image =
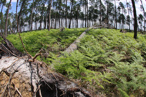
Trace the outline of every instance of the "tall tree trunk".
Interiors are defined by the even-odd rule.
[[[19,32],[19,25],[20,19],[22,12],[22,10],[25,4],[26,0],[23,0],[20,10],[18,17],[18,20],[17,24],[18,22],[17,27],[18,27],[17,32]],[[21,30],[21,27],[20,28]]]
[[[76,28],[78,28],[78,11],[76,11]]]
[[[68,16],[67,7],[67,0],[66,1],[66,17],[65,24],[67,28],[67,14]]]
[[[35,21],[35,30],[37,30],[37,21]]]
[[[134,0],[130,0],[132,1],[133,10],[134,16],[134,38],[137,39],[137,16],[136,12],[135,1]]]
[[[86,5],[85,8],[85,27],[87,27],[86,22],[87,22],[86,13]]]
[[[101,28],[101,0],[100,1],[100,30]]]
[[[130,22],[129,24],[129,32],[130,30]]]
[[[88,21],[89,23],[88,18],[88,0],[87,1],[87,28],[88,26]]]
[[[33,5],[31,13],[30,25],[31,23],[30,30],[32,31],[33,20],[33,16],[34,4],[34,0],[33,1]]]
[[[146,23],[146,17],[144,15],[144,33],[145,31],[146,26],[145,28]]]
[[[17,0],[16,9],[16,14],[17,26],[17,31],[18,33],[19,29],[18,25],[19,27],[18,18],[17,12],[18,14],[17,10],[18,8],[18,4],[19,0]]]
[[[43,19],[44,10],[45,4],[43,2],[43,7],[41,15],[40,24],[40,31],[42,29],[42,25]]]
[[[115,26],[117,30],[117,13],[116,8],[117,10],[116,5],[116,0],[115,1]]]
[[[145,20],[146,22],[145,11],[142,0],[140,0],[142,5],[142,7],[144,18],[144,33],[145,31],[145,25],[146,24]]]
[[[56,11],[55,14],[55,23],[54,27],[56,30]]]
[[[44,29],[46,29],[46,16],[44,16]]]
[[[50,0],[49,5],[49,16],[48,20],[49,18],[48,23],[49,23],[48,25],[48,29],[50,32],[50,27],[51,15],[51,6],[52,0]]]
[[[70,16],[69,25],[68,29],[69,28],[71,28],[71,26],[72,16]],[[72,11],[71,12],[72,14]]]
[[[127,10],[128,8],[128,4],[127,0],[126,0]],[[129,32],[130,30],[130,22],[129,24]],[[128,15],[130,18],[129,13],[129,9],[128,11]]]
[[[108,1],[107,3],[107,28],[109,25],[108,26],[109,23],[109,19],[108,14],[109,16],[108,10],[109,12],[108,7]]]
[[[2,23],[3,19],[2,14],[3,6],[2,4],[1,15],[1,32],[3,32],[2,29],[3,24]]]
[[[5,32],[5,36],[7,36],[7,31],[8,19],[9,10],[11,3],[12,0],[10,0],[7,10],[6,15],[5,27],[4,34]]]
[[[71,9],[70,17],[69,26],[68,28],[72,28],[71,27],[72,16],[73,6],[73,0],[72,0]]]
[[[61,17],[60,12],[61,14],[61,2],[62,4],[61,0],[59,0],[59,29],[61,25],[60,15]]]

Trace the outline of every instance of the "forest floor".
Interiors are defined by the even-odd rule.
[[[41,56],[36,59],[43,61],[55,71],[60,73],[69,78],[75,82],[82,87],[83,87],[92,92],[92,95],[99,95],[105,97],[144,97],[146,96],[146,67],[145,69],[146,63],[146,35],[142,34],[138,34],[138,38],[136,41],[133,37],[133,32],[121,33],[120,30],[110,29],[92,29],[87,32],[85,36],[81,39],[77,49],[69,54],[64,52],[63,51],[72,43],[79,37],[79,35],[87,29],[83,28],[81,29],[66,29],[62,32],[58,29],[51,29],[50,31],[44,30],[27,32],[25,33],[21,33],[22,39],[27,51],[33,56],[41,49],[43,49]],[[22,52],[25,52],[22,47],[21,42],[17,34],[12,34],[6,38],[11,41],[16,48]]]

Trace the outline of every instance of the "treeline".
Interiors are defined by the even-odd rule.
[[[37,30],[46,29],[50,30],[50,28],[58,28],[63,27],[70,28],[87,27],[91,26],[95,24],[102,25],[106,25],[107,27],[118,28],[118,25],[120,25],[120,28],[123,29],[125,24],[129,26],[129,30],[131,29],[130,27],[134,25],[134,20],[133,11],[132,0],[129,2],[126,0],[98,0],[17,0],[16,5],[16,12],[14,12],[10,13],[10,8],[12,8],[12,0],[10,0],[7,4],[6,0],[1,0],[0,3],[1,12],[0,13],[0,32],[5,34],[5,35],[18,32],[25,31],[26,29],[31,31],[32,30]],[[141,4],[141,8],[143,12],[143,14],[138,15],[137,20],[138,18],[138,28],[144,31],[145,31],[146,20],[144,15],[146,14],[144,9],[142,0],[140,0]],[[7,9],[5,12],[3,11],[5,6]],[[122,2],[126,1],[126,5]]]

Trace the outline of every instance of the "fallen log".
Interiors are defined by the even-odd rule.
[[[32,62],[28,62],[28,58],[27,56],[21,57],[17,58],[19,57],[10,56],[12,57],[3,56],[0,61],[0,86],[4,86],[6,88],[0,88],[0,96],[5,97],[9,97],[9,95],[16,96],[21,96],[26,97],[26,96],[30,97],[34,96],[39,97],[65,97],[63,96],[70,97],[91,97],[89,92],[83,89],[76,84],[71,81],[60,74],[52,71],[45,65],[45,63],[38,61]],[[17,93],[14,92],[18,91],[17,92]],[[23,84],[23,88],[22,86]]]
[[[20,57],[21,53],[15,49],[13,45],[12,44],[10,48],[7,46],[12,43],[8,42],[8,44],[7,43],[3,44],[0,45],[0,51],[1,55],[0,64],[0,96],[3,97],[47,97],[91,97],[90,93],[86,90],[81,87],[80,87],[75,83],[68,79],[62,75],[58,73],[51,71],[48,66],[44,63],[33,59],[33,61],[29,61],[32,60],[29,56],[21,56]],[[12,51],[15,50],[16,52]],[[7,41],[7,39],[4,40]],[[3,46],[4,44],[4,48]]]
[[[77,49],[77,45],[80,41],[80,39],[84,37],[87,31],[88,31],[94,27],[91,27],[89,28],[82,33],[70,46],[66,49],[65,49],[64,53],[65,52],[69,53]]]

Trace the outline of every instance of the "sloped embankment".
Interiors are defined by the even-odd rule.
[[[136,41],[133,37],[133,33],[122,33],[121,34],[119,30],[105,29],[91,29],[84,37],[84,38],[80,40],[80,43],[78,43],[78,49],[73,52],[69,54],[66,53],[61,57],[57,59],[61,62],[59,63],[58,64],[55,60],[54,63],[54,67],[56,71],[61,73],[65,75],[70,78],[74,79],[80,83],[80,86],[85,87],[91,90],[92,90],[93,94],[99,94],[99,92],[104,95],[110,97],[118,97],[122,95],[123,95],[123,97],[133,96],[138,97],[144,97],[146,94],[145,82],[146,78],[146,67],[145,69],[146,63],[146,55],[145,57],[146,51],[146,42],[145,35],[138,34],[138,39]]]

